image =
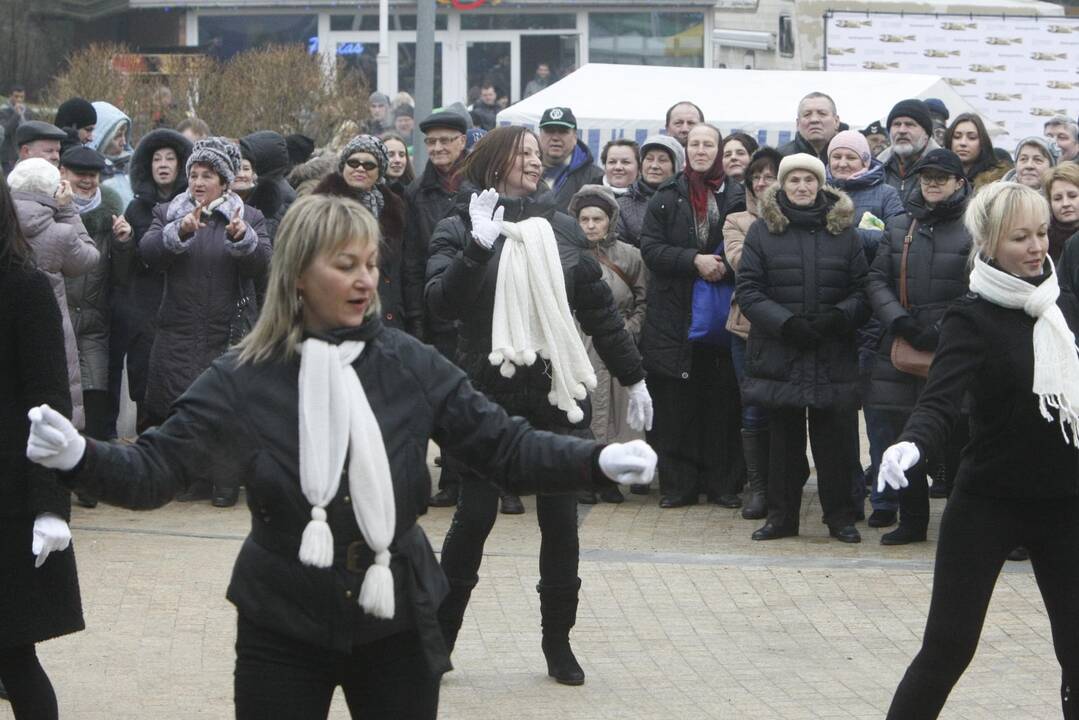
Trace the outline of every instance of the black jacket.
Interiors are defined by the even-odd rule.
[[[941,320],[949,305],[968,293],[968,260],[972,242],[962,220],[970,196],[969,185],[965,185],[953,197],[931,210],[925,206],[920,189],[916,189],[907,205],[911,214],[890,222],[869,273],[867,292],[874,314],[883,328],[883,335],[872,368],[865,405],[876,409],[908,412],[913,408],[924,385],[922,378],[896,370],[889,355],[895,338],[894,323],[901,317],[913,317],[923,329],[933,327],[939,330]],[[915,218],[919,223],[912,237],[908,258],[907,289],[911,310],[904,309],[899,300],[899,280],[904,241]]]
[[[378,289],[383,323],[390,327],[406,329],[406,318],[419,316],[423,309],[406,307],[406,302],[414,302],[421,291],[408,292],[404,290],[403,260],[404,256],[403,240],[404,232],[404,204],[397,195],[384,186],[379,186],[375,189],[382,194],[385,203],[381,215],[378,219],[381,237],[379,260],[379,285]],[[354,190],[349,187],[340,173],[332,173],[324,178],[312,193],[334,195],[358,200]]]
[[[778,148],[779,153],[784,157],[800,153],[808,154],[819,159],[828,167],[827,148],[827,143],[822,151],[818,152],[799,132],[796,132],[794,139],[783,145]]]
[[[442,177],[434,166],[428,161],[422,174],[414,180],[405,191],[406,215],[404,273],[404,283],[415,296],[410,299],[409,306],[419,307],[419,315],[409,319],[412,331],[428,330],[438,333],[452,331],[453,323],[432,317],[426,312],[423,289],[426,281],[426,273],[431,237],[438,223],[450,213],[454,206],[455,193],[443,184]]]
[[[739,183],[727,182],[717,197],[720,215],[710,231],[710,237],[703,243],[699,242],[696,223],[690,201],[688,181],[680,174],[660,186],[649,202],[640,235],[642,259],[649,270],[645,319],[641,337],[641,344],[646,370],[676,379],[689,379],[691,371],[692,343],[687,339],[691,319],[693,283],[700,276],[693,261],[699,253],[722,254],[722,230],[727,214],[745,210],[744,187]]]
[[[1079,334],[1079,239],[1079,232],[1066,241],[1060,260],[1057,266],[1058,279],[1061,292],[1058,302],[1073,333]]]
[[[272,244],[276,236],[277,229],[286,212],[297,197],[295,191],[285,178],[291,167],[285,138],[275,131],[257,131],[241,139],[240,144],[244,157],[250,161],[258,177],[256,186],[247,200],[247,204],[259,210],[264,217],[267,234]]]
[[[853,203],[847,195],[826,185],[821,191],[827,203],[819,211],[798,213],[780,206],[776,184],[758,198],[759,219],[751,226],[744,243],[738,271],[737,295],[742,311],[751,321],[746,360],[746,376],[742,386],[744,403],[773,407],[857,408],[859,401],[857,349],[854,331],[868,319],[870,312],[865,293],[867,266],[861,241],[852,228]],[[842,331],[830,334],[816,347],[801,350],[783,337],[783,325],[795,315],[812,316],[838,309],[846,325]]]
[[[169,129],[158,129],[145,134],[136,148],[130,166],[130,179],[135,197],[128,205],[124,214],[132,229],[131,242],[113,249],[113,271],[114,297],[113,310],[122,321],[129,323],[133,333],[151,326],[161,302],[164,286],[164,277],[162,273],[150,270],[138,257],[138,246],[153,222],[153,210],[159,204],[168,202],[187,189],[185,166],[193,145],[181,134]],[[152,175],[152,159],[155,152],[169,147],[176,152],[178,160],[177,178],[170,193],[161,195]]]
[[[425,456],[431,439],[515,493],[562,492],[593,487],[598,478],[598,447],[590,441],[533,431],[522,418],[512,418],[473,389],[464,374],[431,348],[374,320],[341,338],[366,341],[366,348],[353,364],[384,438],[394,486],[396,523],[392,563],[397,599],[396,618],[386,621],[366,616],[356,601],[369,558],[356,573],[344,568],[346,545],[363,539],[351,509],[346,481],[326,510],[335,542],[334,568],[322,569],[302,565],[295,555],[312,508],[301,491],[298,456],[298,357],[237,366],[235,352],[218,359],[175,404],[167,421],[127,446],[88,441],[87,455],[68,482],[109,503],[135,509],[161,507],[197,478],[225,476],[243,480],[253,525],[236,561],[227,595],[247,620],[297,640],[345,653],[353,646],[412,628],[419,632],[431,672],[442,673],[451,667],[435,613],[449,587],[417,518],[426,511],[430,482]]]
[[[539,427],[555,429],[589,426],[589,411],[579,426],[570,426],[565,414],[547,401],[551,387],[544,361],[538,360],[533,366],[518,368],[513,378],[503,378],[498,367],[489,363],[493,306],[500,256],[506,238],[500,237],[489,251],[472,240],[468,203],[472,188],[462,188],[455,214],[439,223],[432,238],[426,292],[428,312],[448,320],[459,320],[458,363],[481,389],[514,414],[522,414]],[[592,337],[595,348],[613,375],[626,387],[644,378],[640,356],[614,305],[609,287],[603,282],[601,268],[576,222],[571,217],[535,200],[501,198],[499,204],[505,207],[505,221],[515,222],[532,217],[544,217],[551,222],[558,244],[569,305],[584,332]]]
[[[84,629],[73,545],[64,551],[51,553],[42,568],[35,568],[31,545],[33,521],[41,513],[51,513],[70,521],[70,492],[62,485],[56,472],[30,462],[25,456],[30,424],[26,413],[44,402],[70,418],[72,408],[60,311],[46,274],[30,267],[0,269],[0,419],[0,607],[0,649],[31,644]]]
[[[1044,499],[1079,495],[1079,451],[1067,444],[1058,421],[1045,421],[1038,408],[1039,398],[1032,392],[1033,376],[1032,333],[1035,319],[1020,309],[1006,309],[970,293],[952,303],[943,317],[941,339],[924,389],[899,441],[914,441],[923,456],[942,457],[949,435],[964,409],[966,394],[970,395],[970,440],[962,452],[955,483],[957,488],[969,493],[1003,498]]]
[[[640,247],[640,236],[649,201],[658,189],[646,183],[639,177],[617,200],[619,207],[619,217],[617,227],[618,238],[624,242],[638,248]]]

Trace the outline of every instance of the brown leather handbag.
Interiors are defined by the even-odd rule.
[[[929,368],[933,358],[933,353],[916,349],[904,338],[896,336],[893,341],[890,356],[893,366],[901,372],[924,378],[928,376]],[[907,288],[907,274],[909,251],[918,222],[914,219],[908,232],[904,239],[900,268],[899,287],[899,298],[901,306],[909,311],[910,306]]]

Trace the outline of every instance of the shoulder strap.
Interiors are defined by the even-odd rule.
[[[627,286],[631,291],[633,288],[633,284],[623,270],[602,253],[597,250],[594,254],[599,262],[608,268],[618,276]]]
[[[907,288],[907,275],[909,251],[912,240],[918,226],[918,220],[914,217],[903,242],[903,249],[901,258],[899,284],[899,298],[901,306],[905,309],[909,309],[910,306]]]

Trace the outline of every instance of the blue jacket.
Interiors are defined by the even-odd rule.
[[[884,235],[884,230],[866,229],[857,227],[865,212],[869,212],[882,221],[886,222],[890,219],[904,214],[905,210],[897,190],[884,182],[885,177],[884,166],[879,160],[873,159],[868,171],[863,175],[845,180],[835,179],[828,170],[828,183],[834,187],[847,193],[853,202],[855,210],[854,219],[855,230],[862,243],[867,260],[870,264]]]

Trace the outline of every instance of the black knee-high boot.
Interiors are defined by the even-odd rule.
[[[742,430],[742,441],[748,480],[748,491],[741,515],[745,519],[764,519],[767,515],[767,502],[766,498],[768,469],[769,465],[768,460],[769,445],[768,440],[768,429],[763,430]]]
[[[585,680],[585,674],[575,657],[569,644],[569,632],[575,624],[581,580],[578,578],[576,582],[568,585],[552,586],[541,583],[536,587],[540,596],[542,633],[542,647],[548,666],[548,674],[562,684],[569,685],[582,685]]]
[[[477,580],[465,581],[450,578],[449,582],[450,590],[440,606],[438,612],[438,619],[446,645],[448,653],[452,654],[455,647],[456,640],[463,622],[463,617]]]

